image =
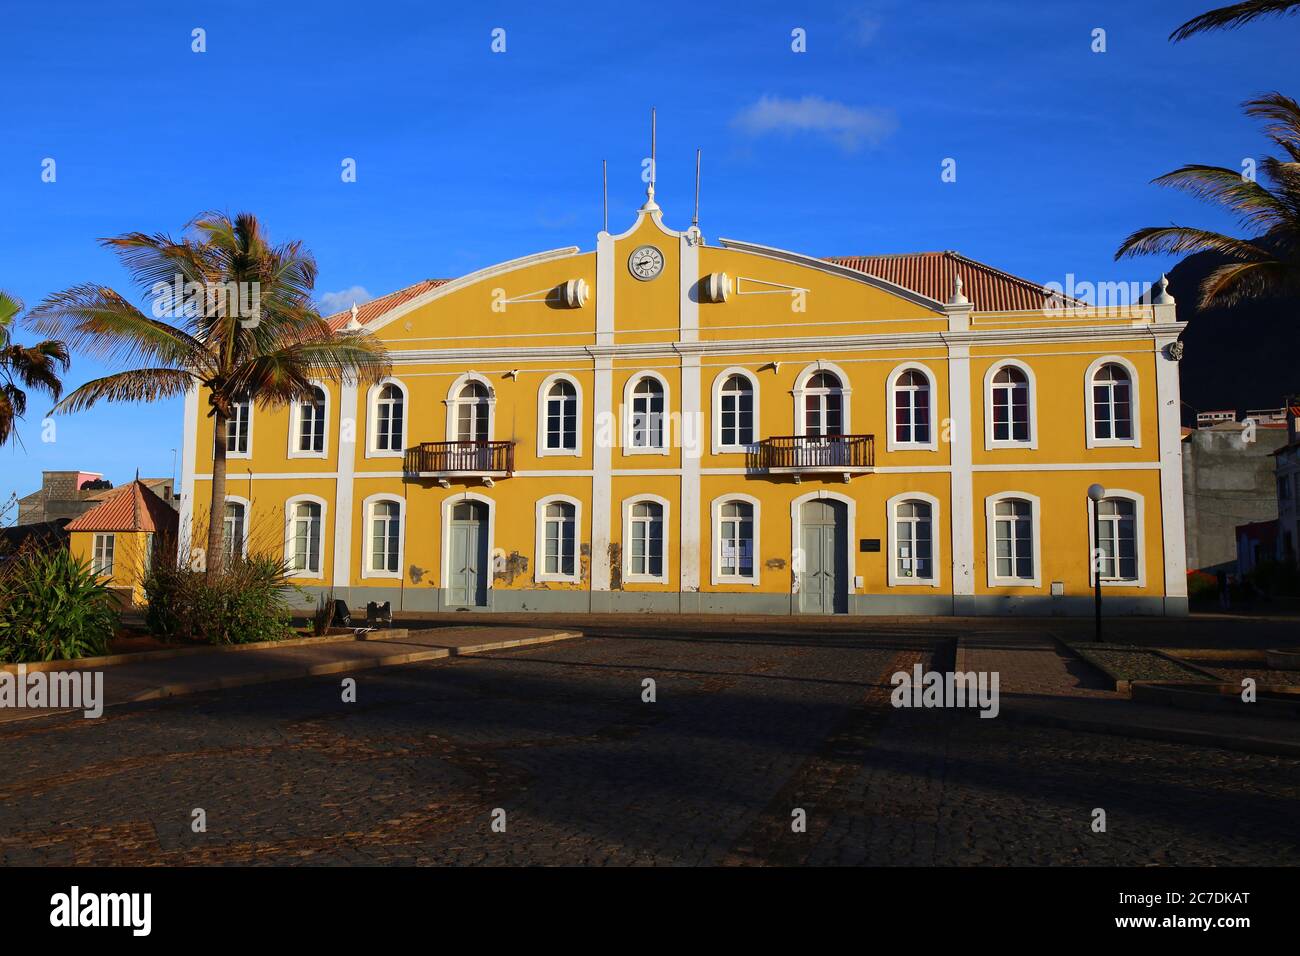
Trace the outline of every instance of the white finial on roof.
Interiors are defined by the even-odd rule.
[[[1166,305],[1175,304],[1175,299],[1168,291],[1168,278],[1166,274],[1162,274],[1161,278],[1158,283],[1158,291],[1152,299],[1153,304],[1160,305]]]
[[[967,297],[963,294],[963,283],[959,274],[954,276],[953,289],[953,293],[947,304],[950,306],[968,306],[970,303]]]
[[[362,326],[359,320],[359,310],[357,305],[354,301],[351,308],[351,317],[346,326],[346,330],[353,331],[360,330]]]

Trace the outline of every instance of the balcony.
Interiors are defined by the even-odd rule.
[[[824,436],[776,436],[759,441],[750,455],[750,470],[774,474],[791,474],[798,483],[804,474],[840,474],[847,483],[854,474],[871,473],[874,469],[874,435],[828,435]]]
[[[513,473],[515,441],[447,441],[422,443],[406,450],[404,468],[408,477],[435,478],[440,486],[448,487],[452,478],[479,478],[490,488],[496,479],[508,477]]]

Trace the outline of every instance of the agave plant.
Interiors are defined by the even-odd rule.
[[[134,232],[100,241],[117,255],[137,284],[154,297],[154,316],[147,315],[113,289],[86,283],[49,296],[28,315],[32,327],[64,337],[71,347],[130,368],[83,384],[57,403],[56,411],[78,411],[102,402],[154,401],[178,396],[197,386],[205,397],[217,437],[224,436],[235,404],[250,400],[264,408],[312,398],[312,379],[375,381],[389,372],[387,352],[371,335],[331,330],[311,301],[317,270],[314,258],[299,240],[273,246],[255,215],[207,212],[190,221],[182,237]],[[226,442],[214,441],[206,553],[208,576],[215,579],[222,565],[226,474]],[[257,303],[255,316],[230,307],[220,291],[253,289]],[[196,288],[207,294],[180,302],[171,289]],[[161,320],[164,312],[175,324]]]
[[[0,290],[0,447],[16,435],[14,423],[26,413],[28,388],[43,391],[57,401],[62,391],[61,373],[67,370],[69,363],[68,351],[63,342],[52,340],[43,341],[31,346],[18,345],[13,340],[12,330],[17,316],[24,308],[22,301],[12,294]]]
[[[50,550],[36,549],[11,557],[0,580],[0,660],[16,662],[63,660],[104,654],[119,622],[118,600],[94,572],[89,561],[72,556],[65,547]]]
[[[1150,254],[1186,254],[1207,251],[1217,252],[1231,260],[1208,274],[1200,289],[1200,307],[1231,305],[1244,298],[1300,293],[1300,103],[1276,91],[1244,103],[1246,115],[1264,120],[1267,137],[1285,154],[1282,158],[1270,156],[1259,161],[1256,170],[1265,183],[1243,174],[1243,170],[1211,165],[1187,165],[1155,179],[1154,183],[1183,190],[1200,199],[1217,204],[1233,215],[1250,236],[1240,238],[1205,229],[1176,225],[1141,228],[1124,240],[1114,258]]]

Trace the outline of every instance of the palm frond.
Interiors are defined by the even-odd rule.
[[[1245,1],[1212,10],[1193,18],[1174,30],[1169,39],[1175,43],[1199,33],[1217,29],[1234,28],[1251,22],[1264,16],[1295,13],[1300,6],[1300,0],[1245,0]]]
[[[6,376],[16,379],[26,387],[44,390],[57,400],[62,392],[60,373],[66,371],[70,362],[66,346],[60,341],[45,341],[32,346],[9,346],[0,350],[0,368]]]
[[[1155,185],[1167,186],[1187,193],[1198,199],[1225,207],[1244,226],[1258,232],[1268,231],[1294,215],[1294,210],[1282,199],[1274,195],[1257,181],[1243,177],[1242,171],[1215,166],[1189,164],[1158,177],[1152,181]]]
[[[1284,94],[1275,91],[1247,101],[1243,105],[1244,110],[1249,116],[1269,121],[1264,128],[1266,133],[1277,145],[1285,150],[1293,161],[1300,161],[1300,103]]]
[[[391,362],[382,344],[370,335],[344,335],[332,333],[325,336],[286,343],[278,349],[252,358],[235,370],[230,379],[230,387],[235,393],[254,397],[260,404],[274,404],[310,398],[314,380],[370,384],[380,380],[391,372]]]
[[[23,302],[15,295],[0,289],[0,345],[6,344],[8,337],[8,328],[17,316],[24,308]]]
[[[1252,298],[1276,292],[1291,281],[1285,264],[1275,261],[1268,262],[1228,263],[1213,270],[1203,281],[1200,287],[1200,307],[1231,306],[1247,298]]]
[[[41,333],[60,336],[73,350],[82,351],[115,364],[154,363],[199,369],[211,364],[207,349],[202,341],[180,328],[147,316],[112,289],[92,284],[83,284],[50,295],[27,315],[27,324]]]
[[[68,394],[54,408],[53,412],[75,412],[89,408],[100,402],[150,402],[182,395],[196,383],[194,377],[187,371],[164,368],[147,368],[120,372],[89,381]]]
[[[1212,231],[1175,225],[1163,227],[1149,227],[1138,230],[1124,240],[1115,254],[1114,259],[1151,254],[1181,254],[1206,251],[1212,251],[1247,261],[1266,261],[1274,258],[1268,251],[1247,240],[1241,240]]]

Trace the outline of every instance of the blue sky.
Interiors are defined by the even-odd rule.
[[[1113,249],[1135,227],[1172,221],[1227,228],[1216,211],[1147,182],[1186,161],[1236,165],[1264,150],[1258,128],[1240,115],[1240,101],[1271,88],[1297,95],[1300,19],[1274,20],[1173,45],[1166,35],[1216,0],[1046,3],[890,0],[802,3],[354,3],[270,4],[256,0],[121,3],[8,0],[0,143],[0,284],[33,305],[50,292],[92,280],[132,293],[122,268],[94,240],[130,230],[177,231],[201,209],[254,210],[279,240],[301,238],[319,258],[321,295],[361,287],[376,296],[427,277],[450,277],[534,251],[572,244],[591,249],[601,224],[600,161],[609,160],[611,228],[622,230],[640,202],[650,106],[659,108],[658,197],[670,225],[683,228],[691,214],[694,149],[704,149],[701,226],[709,242],[724,235],[820,255],[953,249],[1040,282],[1151,280],[1172,263],[1159,260],[1112,262]],[[98,470],[113,480],[171,474],[183,427],[179,403],[107,407],[57,419],[57,441],[42,443],[40,397],[19,429],[25,445],[0,448],[0,498],[37,489],[42,468]],[[67,382],[74,386],[105,371],[78,355]],[[357,182],[341,182],[342,159],[356,159]],[[191,52],[193,28],[206,30],[207,52]],[[791,52],[793,29],[806,30],[807,53]],[[945,158],[956,159],[957,182],[940,181]],[[40,181],[46,157],[56,160],[57,181]],[[494,28],[505,29],[506,52],[490,50]],[[1106,53],[1091,52],[1096,28],[1105,29]]]

